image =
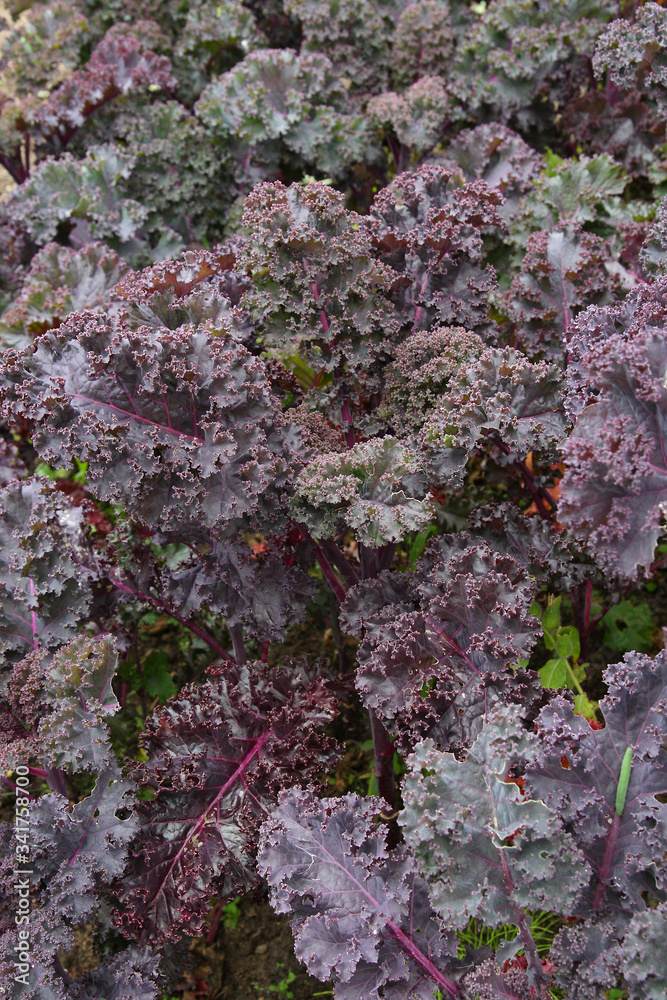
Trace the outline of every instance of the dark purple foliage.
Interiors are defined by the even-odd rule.
[[[276,910],[291,915],[297,955],[339,1000],[600,1000],[664,1000],[666,905],[664,568],[667,501],[667,11],[662,4],[592,0],[413,0],[184,0],[178,4],[132,0],[11,0],[0,44],[0,701],[0,993],[14,1000],[157,1000],[183,991],[181,963],[196,936],[223,934],[222,907],[243,892],[268,890]],[[15,868],[29,860],[29,969],[17,979]],[[83,926],[92,927],[95,956],[87,972],[76,967],[72,949]],[[12,820],[15,804],[30,813],[30,837]]]
[[[392,998],[412,996],[425,1000],[433,999],[436,985],[445,996],[460,997],[459,989],[450,972],[455,942],[452,935],[442,931],[430,907],[422,880],[416,875],[414,859],[405,851],[387,852],[385,828],[374,823],[379,808],[352,795],[339,799],[318,801],[311,794],[295,792],[285,794],[263,829],[258,866],[270,885],[272,901],[278,912],[291,912],[297,954],[317,977],[336,981],[336,996],[349,1000],[359,996]]]
[[[650,570],[661,529],[663,497],[667,484],[664,438],[664,413],[666,404],[667,343],[661,325],[665,314],[663,278],[653,286],[641,287],[622,304],[600,310],[592,308],[583,313],[572,335],[575,359],[573,387],[577,410],[593,389],[596,395],[581,411],[571,435],[564,447],[566,471],[561,519],[594,552],[602,567],[630,579]]]
[[[432,545],[411,577],[388,573],[358,585],[349,593],[342,611],[346,628],[363,638],[358,654],[357,687],[365,704],[381,717],[392,732],[396,730],[401,747],[410,748],[419,737],[430,735],[446,748],[467,746],[481,727],[487,710],[510,683],[507,669],[528,654],[538,632],[536,621],[528,614],[533,595],[533,583],[515,559],[500,555],[484,544],[460,534],[449,544]]]
[[[138,806],[139,833],[136,853],[124,878],[118,922],[129,932],[169,939],[178,938],[184,929],[195,935],[202,928],[211,895],[233,896],[257,883],[251,853],[261,821],[283,787],[293,785],[296,775],[304,782],[336,758],[336,744],[315,730],[333,716],[336,702],[323,678],[311,681],[303,667],[290,664],[282,673],[250,662],[235,669],[227,668],[203,685],[183,689],[180,696],[152,719],[143,742],[149,758],[137,771],[137,780],[155,789],[154,799]]]
[[[593,731],[583,719],[572,716],[571,707],[556,699],[542,711],[537,722],[538,732],[543,733],[542,753],[539,765],[526,771],[527,787],[551,806],[571,828],[594,873],[590,897],[586,902],[586,911],[600,912],[612,905],[643,908],[640,894],[648,887],[659,893],[667,889],[661,869],[662,847],[659,833],[667,818],[666,806],[654,797],[667,791],[667,758],[663,749],[667,698],[667,663],[664,653],[653,660],[639,653],[628,653],[623,662],[607,670],[608,693],[599,705],[605,717],[605,728]],[[618,789],[624,758],[630,769],[624,802],[619,810]]]

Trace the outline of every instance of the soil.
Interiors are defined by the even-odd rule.
[[[220,925],[214,941],[209,946],[203,938],[193,942],[190,950],[194,958],[194,968],[185,977],[175,996],[187,1000],[280,1000],[284,997],[288,1000],[308,1000],[319,995],[325,999],[332,996],[332,987],[308,975],[303,965],[295,959],[293,938],[287,917],[275,915],[267,899],[254,897],[250,894],[239,901],[239,917],[235,927]]]
[[[171,983],[160,994],[164,1000],[283,1000],[311,1000],[318,997],[327,1000],[332,996],[332,986],[308,975],[303,964],[297,961],[294,952],[294,941],[287,917],[275,914],[266,898],[251,894],[236,902],[236,920],[221,921],[213,941],[209,945],[205,935],[191,942],[188,953],[186,941],[166,952],[167,976]],[[74,930],[74,945],[67,953],[61,952],[59,956],[63,965],[74,979],[97,967],[100,959],[95,946],[95,929],[93,924],[87,924]]]

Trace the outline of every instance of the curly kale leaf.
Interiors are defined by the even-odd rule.
[[[398,327],[388,295],[398,275],[375,254],[365,218],[345,208],[343,195],[320,182],[286,187],[279,182],[258,185],[246,199],[243,220],[249,239],[239,255],[239,267],[253,269],[253,290],[248,297],[248,304],[260,322],[257,333],[264,345],[290,358],[295,355],[315,370],[338,375],[340,384],[366,396],[381,386],[378,360],[385,359]]]
[[[354,529],[357,540],[368,546],[379,546],[402,539],[408,532],[422,530],[433,518],[433,507],[424,499],[426,484],[420,472],[418,457],[399,441],[389,438],[357,444],[344,453],[331,453],[317,457],[300,475],[296,484],[296,495],[293,505],[295,516],[306,523],[318,537],[333,535],[340,520]]]
[[[33,442],[42,459],[67,467],[74,457],[87,462],[89,487],[101,498],[122,503],[127,511],[149,527],[175,531],[184,527],[218,529],[246,513],[275,504],[297,462],[298,432],[282,416],[278,401],[272,396],[264,365],[230,337],[187,325],[175,329],[140,327],[136,332],[111,318],[84,313],[72,315],[57,331],[45,334],[33,350],[6,356],[3,391],[5,412],[13,418],[23,417],[35,423]]]
[[[136,331],[146,326],[159,330],[162,326],[172,331],[191,323],[194,328],[205,324],[210,331],[223,332],[242,343],[249,339],[253,331],[252,321],[242,306],[243,297],[250,286],[249,277],[233,270],[241,244],[237,239],[218,246],[211,251],[188,250],[176,261],[163,261],[142,270],[130,273],[114,287],[110,297],[110,308],[126,328]]]
[[[55,3],[35,7],[13,24],[11,32],[2,39],[2,65],[5,87],[10,80],[13,92],[23,97],[40,89],[50,89],[62,76],[63,67],[73,71],[80,62],[82,48],[90,39],[90,24],[82,12],[69,0],[56,0]]]
[[[302,50],[310,55],[327,53],[344,88],[349,89],[351,96],[376,93],[386,89],[389,58],[389,42],[396,23],[396,16],[400,6],[378,4],[370,0],[285,0],[285,10],[299,21],[303,37]]]
[[[122,778],[116,764],[101,769],[91,793],[74,804],[58,793],[49,793],[30,803],[29,861],[17,867],[27,870],[20,883],[30,891],[30,959],[24,980],[13,982],[12,1000],[60,1000],[72,996],[85,1000],[137,1000],[153,1000],[155,993],[154,975],[159,956],[136,949],[103,963],[95,972],[73,982],[57,958],[73,946],[73,929],[99,916],[107,904],[104,897],[123,873],[129,844],[137,825],[132,813],[132,784]],[[13,872],[10,892],[0,900],[0,968],[4,983],[9,984],[16,974],[16,887],[13,881],[20,876]],[[17,826],[11,839],[5,837],[6,857],[15,863],[26,840]],[[8,960],[12,962],[11,979],[8,973]],[[100,992],[92,992],[95,983]]]
[[[460,132],[446,149],[446,156],[457,164],[467,181],[481,180],[499,191],[505,200],[499,208],[500,213],[507,223],[516,215],[521,198],[533,189],[534,181],[540,170],[541,164],[540,157],[517,133],[499,123],[488,123]]]
[[[34,652],[15,664],[5,692],[14,715],[19,723],[16,741],[8,740],[0,752],[4,768],[17,766],[27,756],[37,756],[42,767],[96,770],[109,766],[113,759],[106,724],[107,718],[118,711],[119,705],[111,685],[117,662],[113,640],[105,637],[97,640],[75,639],[51,655],[44,650]]]
[[[19,650],[24,653],[53,648],[72,638],[75,626],[85,618],[91,597],[87,584],[89,578],[81,557],[87,546],[83,525],[83,510],[72,506],[61,493],[51,492],[37,480],[21,483],[13,483],[0,492],[0,646],[4,650]]]
[[[622,662],[605,670],[608,693],[599,704],[605,719],[605,728],[594,730],[559,697],[543,710],[537,722],[543,749],[539,761],[526,772],[526,785],[560,814],[595,875],[586,898],[582,901],[583,915],[600,914],[608,907],[642,911],[645,906],[640,894],[647,889],[664,895],[667,889],[662,861],[667,827],[667,807],[655,798],[667,791],[667,754],[662,747],[667,731],[667,657],[662,653],[654,660],[640,653],[628,653]]]
[[[108,300],[110,290],[122,279],[129,269],[113,250],[100,243],[92,243],[78,251],[52,243],[46,245],[33,259],[20,294],[0,320],[0,346],[24,350],[36,336],[59,326],[68,314],[85,309],[100,310]]]
[[[514,708],[505,705],[493,712],[464,760],[437,750],[431,741],[424,741],[408,760],[408,771],[403,790],[405,809],[400,819],[408,842],[427,876],[431,901],[448,926],[464,927],[472,916],[491,926],[509,922],[519,927],[531,985],[538,990],[543,981],[542,967],[526,919],[526,909],[547,909],[569,916],[589,878],[589,869],[583,855],[565,831],[558,812],[537,799],[526,796],[517,782],[511,779],[510,768],[535,755],[535,739],[524,730]]]
[[[444,132],[451,112],[451,100],[443,83],[438,77],[424,76],[414,83],[402,94],[388,92],[373,98],[369,101],[367,110],[370,117],[380,125],[393,130],[399,142],[410,149],[423,154],[430,150],[438,143]]]
[[[458,984],[449,976],[456,938],[443,932],[428,902],[423,881],[417,877],[413,858],[403,849],[387,851],[385,830],[375,822],[382,804],[350,794],[338,799],[316,799],[310,791],[286,791],[262,828],[258,867],[269,883],[272,903],[277,912],[291,913],[296,954],[320,980],[334,979],[336,1000],[355,1000],[359,997],[392,1000],[409,997],[434,1000],[438,988],[445,996],[460,997]]]
[[[631,23],[624,18],[615,19],[597,40],[593,62],[593,66],[596,76],[603,77],[604,73],[619,87],[627,90],[636,88],[657,104],[660,113],[664,114],[667,105],[665,60],[664,53],[667,46],[667,13],[658,3],[651,2],[641,5]]]
[[[604,23],[617,13],[617,6],[609,0],[582,4],[572,0],[497,0],[488,5],[470,28],[457,51],[453,74],[458,96],[470,114],[483,112],[503,121],[515,121],[523,130],[544,123],[545,112],[538,99],[549,101],[549,109],[558,101],[573,99],[578,66],[588,54]]]
[[[252,854],[259,825],[281,789],[305,781],[330,766],[337,754],[335,742],[315,731],[335,714],[335,701],[324,679],[311,680],[303,667],[294,663],[281,670],[250,663],[234,669],[226,669],[203,685],[189,685],[175,699],[148,720],[144,740],[149,759],[138,768],[138,778],[156,790],[154,800],[140,803],[137,810],[140,826],[137,849],[122,891],[123,908],[117,919],[129,935],[144,931],[159,938],[176,939],[185,930],[193,936],[202,930],[211,894],[231,897],[257,883]]]
[[[301,57],[290,50],[260,49],[247,55],[244,60],[207,87],[202,94],[195,108],[198,117],[212,128],[227,136],[254,144],[287,136],[312,112],[312,105],[326,102],[326,96],[333,83],[331,62],[324,54]]]
[[[550,959],[556,966],[555,979],[566,987],[571,1000],[599,1000],[601,987],[614,988],[620,979],[613,965],[619,941],[627,925],[627,919],[617,917],[593,921],[578,921],[561,929],[555,938],[550,953]]]
[[[158,993],[157,979],[160,956],[152,947],[130,947],[118,954],[104,960],[95,970],[87,972],[82,976],[68,985],[66,996],[76,1000],[157,1000],[163,993]]]
[[[446,72],[455,42],[451,13],[447,2],[440,0],[418,0],[402,10],[397,22],[392,40],[391,68],[394,85],[401,90],[408,87],[423,76],[441,76],[446,79]]]
[[[491,958],[487,958],[464,977],[462,984],[466,991],[466,995],[478,1000],[533,1000],[536,994],[530,983],[528,975],[519,968],[512,968],[510,962],[499,960],[503,966],[509,964],[510,968],[503,972],[498,968],[498,963]],[[543,991],[542,996],[547,997],[552,995]]]
[[[314,596],[314,584],[299,567],[287,565],[284,556],[277,547],[265,540],[259,543],[261,551],[255,553],[246,542],[227,538],[224,542],[213,542],[210,553],[190,553],[177,569],[163,567],[155,583],[156,591],[168,598],[175,611],[187,615],[204,607],[223,618],[228,628],[241,625],[246,633],[264,639],[281,640],[288,628],[302,620],[306,612],[306,600]]]
[[[564,411],[561,370],[555,365],[542,362],[531,362],[512,348],[489,348],[469,367],[464,376],[451,383],[439,406],[431,415],[420,432],[420,442],[435,472],[443,479],[457,483],[461,480],[469,454],[480,446],[494,444],[499,450],[501,463],[522,460],[530,450],[553,451],[563,438],[568,424]]]
[[[232,147],[224,138],[216,134],[177,100],[159,100],[153,103],[126,105],[113,119],[111,138],[116,146],[123,149],[133,162],[131,172],[123,185],[125,196],[145,205],[149,210],[145,225],[153,249],[148,256],[151,261],[177,255],[184,245],[211,244],[220,237],[234,199],[239,195],[239,182],[236,177],[237,159],[243,160],[242,145]],[[189,78],[179,89],[179,93],[196,82]],[[217,9],[202,4],[211,15]]]
[[[39,246],[55,240],[59,225],[66,223],[74,232],[79,243],[86,244],[96,240],[116,243],[119,248],[138,246],[136,239],[148,215],[148,209],[125,195],[123,184],[131,174],[134,162],[132,157],[110,145],[89,147],[85,159],[77,160],[68,152],[57,159],[51,157],[39,164],[26,182],[11,193],[11,215],[20,222]]]
[[[601,988],[623,986],[632,1000],[661,1000],[667,985],[665,976],[664,947],[667,918],[665,903],[661,902],[656,907],[638,913],[630,920],[617,916],[595,921],[591,920],[563,928],[555,938],[550,956],[556,966],[555,978],[558,984],[567,989],[570,1000],[599,1000]]]
[[[611,279],[604,266],[608,257],[601,239],[593,234],[582,232],[578,225],[571,225],[561,229],[545,230],[533,234],[529,237],[520,275],[514,279],[508,298],[510,313],[515,322],[516,341],[530,357],[541,354],[561,359],[566,352],[567,337],[572,321],[578,312],[590,305],[603,304],[611,300]]]
[[[400,747],[412,748],[417,740],[428,735],[447,748],[467,746],[480,730],[485,715],[495,702],[509,698],[524,680],[506,670],[528,654],[539,629],[530,611],[535,585],[515,559],[497,554],[486,544],[461,534],[431,545],[410,578],[384,572],[377,580],[362,582],[350,590],[342,610],[344,626],[363,639],[358,654],[357,685],[365,705],[374,711],[397,736]]]
[[[579,410],[588,390],[597,390],[597,396],[581,411],[571,435],[563,445],[566,473],[562,483],[562,502],[559,508],[559,518],[587,548],[604,569],[633,580],[642,570],[649,571],[661,529],[662,510],[667,499],[667,464],[665,460],[664,425],[667,412],[667,341],[659,326],[663,313],[664,278],[654,284],[632,294],[624,304],[608,310],[588,309],[576,324],[573,340],[575,361],[573,365],[574,405]]]
[[[118,658],[111,640],[104,638],[100,640],[78,640],[58,650],[46,670],[45,687],[51,710],[39,723],[38,734],[44,748],[46,761],[49,767],[62,767],[66,765],[76,770],[84,768],[97,770],[109,764],[112,759],[105,722],[108,717],[116,713],[120,707],[112,688],[112,681]]]
[[[376,196],[371,212],[371,226],[379,251],[401,278],[393,295],[403,323],[410,329],[427,329],[437,322],[483,331],[488,327],[488,300],[496,285],[495,271],[482,263],[483,234],[503,231],[505,225],[499,211],[503,196],[481,180],[463,184],[461,175],[439,166],[422,166],[416,172],[404,172]]]
[[[266,38],[258,27],[256,18],[250,9],[231,0],[225,0],[213,7],[204,0],[199,0],[189,4],[183,25],[174,48],[173,70],[179,82],[178,95],[190,107],[210,80],[211,72],[217,74],[227,71],[243,59],[248,52],[267,43]]]
[[[206,87],[195,106],[196,116],[216,134],[236,143],[240,140],[260,153],[265,145],[278,142],[319,169],[337,176],[347,173],[351,161],[373,159],[372,134],[369,124],[361,114],[346,113],[347,95],[336,76],[332,62],[325,54],[304,52],[298,55],[289,49],[259,49],[248,54],[243,61]]]
[[[559,530],[558,526],[542,518],[526,517],[516,505],[507,503],[479,507],[470,514],[469,523],[477,538],[484,539],[497,552],[511,556],[535,578],[552,582],[558,591],[569,590],[572,586],[591,578],[592,568],[579,553],[571,539]]]
[[[584,156],[558,161],[547,166],[533,182],[520,204],[520,210],[512,228],[512,240],[523,247],[531,234],[538,231],[580,226],[606,238],[613,234],[620,222],[632,219],[629,209],[620,199],[630,179],[622,166],[606,153],[592,157]]]
[[[145,46],[140,32],[120,24],[112,27],[94,49],[84,68],[76,71],[51,93],[47,100],[34,113],[34,125],[50,143],[65,145],[91,114],[114,99],[139,88],[170,91],[176,84],[169,59],[163,55],[158,55]]]
[[[397,434],[406,435],[415,430],[419,430],[463,368],[474,362],[482,353],[485,344],[478,335],[462,328],[435,325],[432,329],[416,331],[397,346],[394,361],[385,370],[385,396],[379,411]]]
[[[123,875],[129,843],[137,828],[137,821],[131,810],[134,785],[121,777],[116,763],[100,771],[91,795],[72,805],[62,796],[52,793],[42,796],[31,809],[31,858],[40,879],[44,905],[54,909],[54,932],[58,929],[57,913],[73,926],[93,915],[99,905],[97,890],[101,881],[109,885]]]
[[[667,990],[667,972],[665,968],[665,949],[664,944],[667,934],[667,905],[663,902],[654,909],[634,915],[622,944],[618,949],[616,957],[616,970],[628,985],[630,996],[637,997],[641,1000],[661,1000]]]
[[[664,277],[667,272],[667,201],[663,200],[658,207],[654,221],[647,233],[639,254],[639,261],[644,272],[651,276]]]

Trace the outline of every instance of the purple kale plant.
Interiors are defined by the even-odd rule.
[[[660,3],[404,0],[242,0],[127,3],[86,0],[11,1],[0,45],[0,834],[0,994],[14,1000],[149,1000],[214,993],[193,957],[217,945],[226,905],[249,893],[290,919],[296,958],[338,1000],[663,1000],[667,893],[666,749],[667,259],[666,11]],[[76,943],[87,933],[94,956],[81,968]]]

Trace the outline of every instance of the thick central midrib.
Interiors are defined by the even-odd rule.
[[[208,816],[235,781],[241,776],[252,759],[258,755],[271,733],[268,729],[256,742],[251,750],[244,758],[235,771],[225,783],[215,797],[193,825],[184,839],[180,849],[171,861],[163,878],[153,894],[146,900],[145,909],[149,907],[162,891],[166,882],[190,841],[201,831]]]
[[[443,975],[434,964],[405,933],[391,919],[387,918],[386,925],[389,930],[402,946],[430,977],[446,990],[451,997],[458,998],[461,994],[457,984]],[[339,862],[318,840],[311,838],[318,847],[330,860],[332,864],[345,874],[345,875],[368,901],[379,910],[380,904],[349,871],[346,867]]]
[[[147,424],[174,436],[198,442],[200,443],[204,441],[204,437],[188,434],[184,432],[149,419],[134,412],[125,410],[113,404],[104,402],[96,399],[79,394],[75,394],[70,398],[93,404],[96,407],[113,411],[122,415],[130,420]]]

